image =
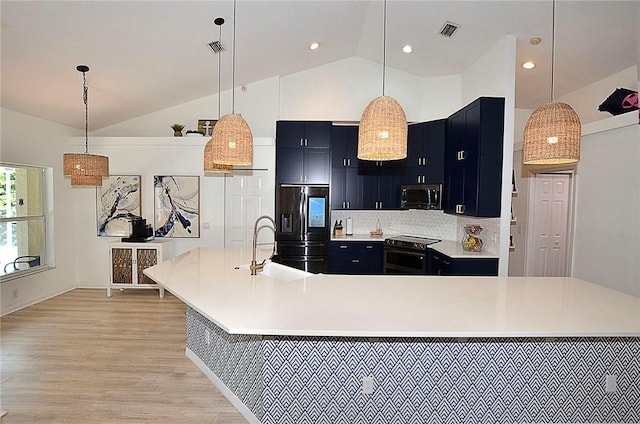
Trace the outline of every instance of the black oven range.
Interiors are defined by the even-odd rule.
[[[391,237],[384,240],[384,274],[427,274],[427,252],[428,246],[441,241],[438,239],[402,235],[402,236]]]

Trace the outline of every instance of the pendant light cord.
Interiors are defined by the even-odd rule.
[[[384,97],[385,93],[386,68],[386,40],[387,8],[387,2],[388,1],[384,0],[383,13],[383,69],[382,94]]]
[[[235,114],[235,62],[236,40],[236,0],[234,0],[233,5],[233,27],[232,50],[232,114]]]
[[[85,154],[88,154],[88,88],[86,80],[86,73],[82,71],[83,79],[83,99],[85,106]]]
[[[553,0],[552,23],[552,50],[551,73],[551,102],[553,103],[555,96],[555,83],[554,79],[555,65],[555,38],[556,16],[556,0]]]
[[[221,107],[221,56],[222,52],[219,52],[218,57],[218,112],[217,117],[219,121],[220,119]],[[219,39],[221,43],[221,38],[222,24],[220,24],[219,27]]]

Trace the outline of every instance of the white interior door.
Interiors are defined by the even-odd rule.
[[[568,244],[570,227],[569,223],[571,198],[571,175],[564,173],[555,173],[553,174],[536,174],[534,178],[531,210],[532,212],[530,239],[531,246],[527,266],[527,276],[568,276]]]

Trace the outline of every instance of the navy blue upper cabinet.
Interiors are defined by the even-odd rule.
[[[331,160],[331,122],[325,121],[304,122],[300,121],[278,121],[276,125],[276,184],[329,184],[330,180]]]
[[[452,115],[447,120],[444,169],[445,173],[444,184],[443,208],[446,213],[482,217],[500,217],[504,120],[504,98],[481,97]]]
[[[358,209],[362,208],[362,179],[358,173],[357,145],[358,137],[358,126],[333,126],[331,138],[331,161],[332,165],[331,172],[330,197],[331,209]]]
[[[407,158],[404,162],[404,170],[402,178],[402,184],[442,184],[444,181],[444,152],[446,129],[446,119],[439,120],[409,125],[408,136]]]

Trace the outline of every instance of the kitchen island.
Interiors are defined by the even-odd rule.
[[[145,270],[146,274],[187,304],[187,355],[203,370],[251,423],[309,423],[472,422],[639,422],[640,416],[640,299],[574,278],[373,276],[313,275],[270,263],[262,275],[250,276],[247,266],[252,252],[239,249],[198,248]],[[605,376],[616,375],[616,392],[605,392]]]

